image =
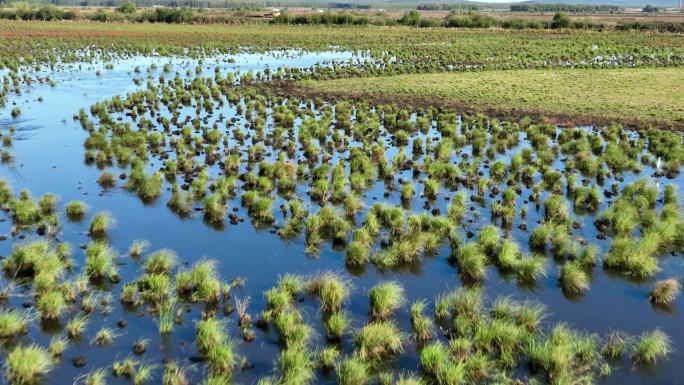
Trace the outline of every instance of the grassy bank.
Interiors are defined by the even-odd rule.
[[[601,121],[614,120],[628,123],[649,122],[680,128],[684,127],[684,104],[680,101],[684,91],[684,72],[675,68],[641,68],[637,69],[622,69],[522,70],[400,75],[388,77],[353,78],[318,81],[309,80],[296,83],[297,91],[305,94],[374,99],[380,101],[419,104],[438,104],[463,108],[472,111],[542,115],[582,121],[597,120]]]

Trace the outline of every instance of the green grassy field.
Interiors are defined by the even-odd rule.
[[[418,74],[383,77],[338,79],[323,81],[302,81],[297,84],[298,92],[357,98],[368,98],[382,101],[419,104],[436,104],[458,107],[473,111],[483,111],[503,113],[531,114],[562,117],[569,120],[590,121],[601,121],[612,120],[630,123],[643,123],[648,122],[680,128],[684,127],[684,104],[681,99],[684,94],[684,71],[678,68],[642,68],[628,69],[521,70]]]

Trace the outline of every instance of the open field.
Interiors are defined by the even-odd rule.
[[[405,75],[382,77],[337,79],[322,81],[301,81],[294,87],[304,94],[355,98],[359,100],[368,99],[380,102],[398,102],[402,104],[442,105],[466,109],[470,111],[486,110],[501,115],[513,114],[517,115],[556,116],[572,120],[585,122],[598,121],[605,122],[613,120],[628,123],[647,123],[684,128],[684,104],[681,99],[684,94],[684,72],[679,68],[646,68],[642,69],[568,70],[526,70],[466,72]]]

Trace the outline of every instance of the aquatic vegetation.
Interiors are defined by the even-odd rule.
[[[115,187],[116,183],[116,179],[114,175],[112,173],[108,172],[103,172],[97,180],[97,182],[101,187],[106,188],[111,188]]]
[[[373,319],[381,320],[385,320],[392,317],[393,313],[406,302],[406,300],[403,287],[398,282],[390,281],[378,284],[369,290],[369,295],[371,310],[371,315]]]
[[[160,334],[168,334],[172,332],[174,326],[175,320],[175,313],[174,313],[176,301],[174,297],[162,302],[159,308],[159,330]]]
[[[584,293],[589,287],[589,275],[579,266],[574,262],[567,262],[562,268],[560,275],[560,280],[563,291],[569,295],[579,295]]]
[[[20,312],[13,309],[5,309],[0,312],[0,338],[5,338],[17,336],[28,332],[28,327],[30,319],[29,314]]]
[[[187,369],[181,365],[181,363],[174,361],[170,361],[165,363],[164,368],[162,379],[162,385],[188,385],[189,381],[187,377]]]
[[[113,329],[107,327],[103,327],[96,332],[92,340],[91,339],[91,344],[98,346],[110,345],[117,336]]]
[[[332,272],[326,272],[312,277],[306,284],[306,290],[310,293],[317,296],[321,303],[322,310],[328,312],[338,312],[341,308],[342,304],[347,300],[350,294],[350,284],[344,279]]]
[[[328,338],[335,340],[340,340],[344,335],[349,327],[350,319],[349,315],[344,312],[336,312],[327,317],[324,321],[324,325]]]
[[[352,357],[344,360],[338,365],[336,369],[339,381],[341,385],[366,385],[370,380],[370,365],[362,359],[356,357]]]
[[[59,319],[63,312],[66,310],[67,306],[66,302],[61,292],[56,291],[52,291],[42,294],[36,301],[36,309],[42,319],[49,320],[54,320]]]
[[[376,321],[366,325],[358,331],[355,337],[355,341],[358,351],[359,357],[363,359],[378,360],[403,352],[403,344],[404,336],[393,321]]]
[[[333,369],[338,361],[340,354],[339,350],[334,347],[330,346],[323,349],[319,354],[320,365],[323,369],[328,370]]]
[[[54,336],[51,341],[48,347],[48,350],[53,357],[61,357],[69,342],[67,338],[63,336]]]
[[[534,369],[543,372],[552,383],[559,383],[579,376],[588,380],[592,378],[592,372],[584,372],[583,367],[596,365],[596,346],[591,336],[584,336],[572,331],[565,325],[559,324],[554,327],[548,336],[530,343],[526,350]]]
[[[668,336],[660,330],[657,329],[650,332],[646,332],[637,339],[632,347],[631,356],[636,362],[654,364],[658,361],[666,358],[672,351],[671,342]]]
[[[425,310],[427,306],[427,301],[416,301],[411,306],[411,322],[415,339],[418,341],[426,341],[431,339],[434,334],[434,325],[431,318],[425,315]]]
[[[27,346],[18,346],[12,349],[7,356],[4,364],[5,378],[11,383],[21,385],[27,385],[35,383],[48,374],[54,368],[54,362],[52,356],[44,349],[36,345],[31,345]]]
[[[288,348],[282,351],[280,356],[276,364],[281,374],[281,378],[280,383],[289,385],[300,384],[307,384],[314,380],[314,361],[309,352],[303,349]]]
[[[74,124],[83,128],[85,165],[103,188],[116,186],[119,179],[125,191],[74,191],[57,186],[60,195],[85,201],[71,201],[63,208],[69,221],[60,224],[60,200],[52,193],[32,198],[27,189],[16,194],[0,180],[0,206],[7,212],[6,235],[12,249],[2,261],[7,287],[0,290],[0,335],[11,352],[24,338],[43,342],[55,335],[46,351],[55,360],[86,334],[93,346],[81,348],[83,356],[73,357],[73,366],[84,366],[88,348],[108,352],[119,348],[115,327],[140,334],[134,354],[145,350],[149,361],[118,356],[113,362],[94,362],[108,371],[85,369],[76,382],[96,385],[108,381],[109,369],[135,384],[187,385],[198,369],[204,384],[254,383],[261,385],[318,383],[335,368],[340,384],[593,383],[600,377],[627,370],[603,360],[630,357],[639,363],[659,362],[674,350],[674,342],[649,332],[638,339],[617,333],[600,338],[561,324],[548,329],[544,305],[515,299],[521,291],[547,288],[546,271],[558,272],[559,287],[569,297],[585,294],[592,278],[607,269],[638,280],[672,267],[670,254],[677,255],[684,245],[684,229],[676,189],[660,188],[666,177],[676,186],[684,156],[681,133],[661,129],[655,116],[637,129],[597,119],[576,128],[538,110],[531,119],[504,114],[497,118],[441,103],[434,88],[452,92],[450,71],[465,81],[502,80],[503,92],[478,92],[477,99],[512,95],[506,92],[507,68],[527,68],[525,75],[538,80],[543,68],[565,79],[581,79],[585,74],[614,78],[587,67],[631,67],[623,76],[651,74],[655,85],[682,63],[674,36],[662,31],[656,42],[647,33],[613,34],[611,28],[587,31],[450,30],[392,27],[392,39],[380,28],[365,28],[362,40],[353,27],[325,28],[234,26],[229,33],[209,26],[102,24],[103,32],[77,22],[47,27],[43,23],[2,22],[8,34],[0,45],[3,53],[0,98],[10,102],[27,92],[26,104],[37,102],[31,83],[57,84],[51,78],[72,70],[107,81],[107,71],[128,71],[132,89],[74,113]],[[273,232],[288,243],[281,253],[320,257],[327,267],[344,262],[345,271],[310,275],[312,263],[299,261],[290,269],[265,264],[254,290],[242,280],[224,281],[220,272],[242,272],[260,263],[233,264],[268,247]],[[135,238],[193,240],[195,224],[209,224],[207,247],[224,265],[211,260],[181,260],[169,249],[148,252],[149,242],[133,241],[127,252],[133,258],[119,258],[117,248]],[[335,100],[305,90],[318,84],[339,84],[341,90],[358,80],[384,90],[404,78],[403,89],[413,89],[406,100],[341,96]],[[284,61],[336,46],[325,61],[307,68],[268,64],[263,70],[244,72],[241,55],[261,54],[275,45],[294,50],[271,53]],[[56,244],[56,238],[80,242],[87,205],[108,199],[126,225],[112,233],[110,218],[97,213],[88,228],[94,239],[83,245]],[[450,273],[440,267],[445,253],[459,271],[460,287],[429,302],[418,297]],[[657,281],[649,300],[672,304],[681,288],[680,281]],[[35,156],[21,151],[22,128],[2,128],[3,145],[15,144],[12,155],[28,163]],[[165,205],[184,220],[177,223],[149,222],[149,234],[126,214],[128,208],[144,210],[146,218],[174,222]],[[421,366],[397,374],[410,332]],[[273,370],[245,348],[254,338],[274,357]],[[168,347],[196,345],[194,364],[185,366]],[[353,293],[353,282],[368,286],[370,307],[359,306],[363,293]],[[429,90],[415,89],[414,79],[444,79]],[[278,273],[278,283],[250,302],[268,277]],[[489,299],[483,294],[511,289],[511,296]],[[344,25],[363,16],[335,14]],[[482,84],[459,84],[466,96]],[[194,341],[183,341],[189,326],[195,329]],[[164,354],[163,372],[154,366]],[[29,36],[15,25],[39,32]],[[13,310],[24,299],[25,312]]]
[[[80,315],[73,318],[68,321],[65,328],[70,338],[77,338],[81,336],[88,322],[87,317]]]
[[[115,264],[115,260],[117,257],[117,253],[104,241],[96,240],[98,241],[91,241],[87,246],[86,250],[85,273],[94,279],[99,279],[105,277],[113,280],[117,275],[117,269]]]
[[[93,217],[90,224],[89,229],[90,234],[96,236],[101,236],[105,234],[114,223],[114,219],[110,212],[99,212]]]
[[[81,201],[74,200],[69,202],[66,206],[65,209],[67,216],[72,220],[78,220],[84,217],[87,211],[87,207],[85,203]]]
[[[82,377],[82,381],[84,385],[106,385],[106,380],[108,373],[104,367],[99,369],[94,369],[92,370]]]
[[[669,278],[664,280],[658,281],[655,285],[649,296],[649,300],[654,303],[657,304],[665,305],[669,304],[677,298],[681,292],[680,283],[677,279],[673,278]]]
[[[207,197],[204,201],[204,211],[205,219],[210,222],[215,223],[222,223],[224,218],[227,207],[221,200],[221,197],[216,195],[212,195]]]
[[[137,368],[133,377],[133,383],[136,385],[142,385],[152,379],[152,371],[156,369],[156,365],[152,364],[145,363],[141,363]]]
[[[604,344],[601,352],[605,356],[612,359],[619,359],[628,353],[628,349],[630,348],[630,341],[629,336],[621,332],[617,331],[611,333],[607,338]]]
[[[459,272],[464,279],[470,281],[479,281],[484,279],[486,275],[487,262],[487,258],[481,247],[480,243],[475,243],[471,242],[463,245],[458,249],[455,259],[459,268]],[[494,245],[489,246],[494,248]]]
[[[150,244],[148,241],[144,240],[135,240],[133,242],[129,248],[128,254],[132,257],[137,257],[141,256],[144,251],[148,248]]]
[[[215,302],[219,300],[221,285],[216,273],[217,262],[210,260],[202,260],[195,263],[190,270],[182,270],[177,273],[175,277],[177,290],[180,295],[189,297],[191,301],[197,302],[198,301]]]
[[[175,266],[177,262],[178,258],[172,250],[168,249],[163,249],[150,254],[147,258],[145,265],[145,271],[150,274],[166,274],[170,273]]]

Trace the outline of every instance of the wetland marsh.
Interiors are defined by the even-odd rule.
[[[684,231],[681,166],[684,159],[680,101],[660,84],[678,88],[684,45],[681,34],[555,31],[431,30],[408,28],[248,27],[116,25],[102,25],[99,34],[88,24],[2,22],[2,69],[0,223],[2,266],[0,328],[3,383],[12,384],[364,384],[673,384],[679,382],[684,330],[681,326]],[[558,92],[574,93],[562,110],[542,109],[485,115],[490,106],[473,96],[486,76],[500,79],[527,71],[559,71],[568,78],[582,71],[608,71],[598,93],[609,102],[593,110],[581,104],[601,103],[581,95],[591,82]],[[610,99],[611,84],[621,72],[658,80],[638,83],[645,95],[656,95],[667,108],[638,110],[638,95]],[[445,103],[459,84],[467,100]],[[616,60],[590,62],[602,49]],[[456,80],[462,70],[466,76],[476,78],[469,84]]]

